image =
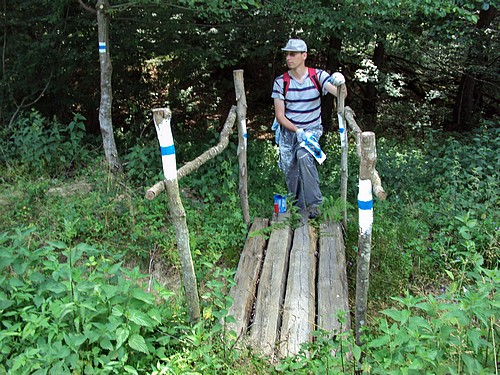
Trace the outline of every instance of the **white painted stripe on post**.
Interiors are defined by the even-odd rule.
[[[340,136],[341,146],[342,147],[346,146],[347,137],[347,133],[345,127],[344,120],[342,114],[338,113],[339,132]]]
[[[171,128],[169,119],[163,119],[160,124],[155,126],[160,146],[162,157],[162,162],[165,179],[170,181],[177,178],[177,174],[176,161],[175,150]]]
[[[244,144],[244,149],[246,152],[247,148],[247,130],[246,121],[247,120],[243,119],[241,121],[241,128],[243,132]]]
[[[361,234],[367,234],[371,233],[373,221],[373,206],[372,185],[371,180],[359,180],[358,205],[359,221],[359,225]]]

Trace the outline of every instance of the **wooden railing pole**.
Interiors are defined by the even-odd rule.
[[[200,318],[199,298],[196,278],[190,248],[189,237],[189,233],[186,220],[186,214],[180,196],[178,183],[174,142],[171,130],[171,111],[167,108],[153,109],[153,116],[161,151],[163,168],[165,179],[164,183],[168,198],[169,205],[171,213],[171,217],[175,227],[177,244],[180,258],[185,292],[191,321],[194,323],[198,322]]]
[[[371,241],[373,218],[373,207],[372,184],[371,179],[375,168],[376,156],[375,134],[372,132],[364,132],[360,134],[361,152],[359,179],[358,208],[359,214],[359,236],[357,262],[356,293],[355,310],[355,328],[356,344],[361,345],[362,328],[366,323],[366,315],[369,281],[370,260],[371,252]]]
[[[344,110],[345,106],[346,88],[345,83],[339,86],[338,100],[337,113],[339,125],[339,130],[341,145],[341,192],[340,196],[343,204],[342,220],[343,222],[344,230],[347,230],[347,209],[346,205],[347,201],[347,193],[348,171],[348,144],[347,129]]]
[[[243,218],[248,228],[250,224],[250,218],[248,200],[247,171],[247,130],[246,123],[247,105],[244,85],[243,70],[234,70],[233,73],[235,90],[237,105],[238,129],[239,139],[237,152],[239,163],[239,193],[241,202]]]

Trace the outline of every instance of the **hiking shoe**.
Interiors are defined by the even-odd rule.
[[[317,207],[315,206],[313,206],[309,208],[309,213],[308,215],[309,219],[313,219],[318,217],[319,216],[319,212]]]

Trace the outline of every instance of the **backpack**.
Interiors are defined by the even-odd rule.
[[[321,86],[319,82],[318,78],[316,74],[316,69],[314,68],[308,67],[308,71],[309,75],[317,90],[321,93]],[[286,100],[286,94],[287,94],[290,83],[290,75],[286,71],[284,74],[283,72],[284,87],[284,91],[283,95]]]

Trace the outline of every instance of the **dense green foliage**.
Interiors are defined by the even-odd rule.
[[[160,178],[159,154],[149,163],[154,147],[134,148],[127,160],[134,161],[124,176],[110,176],[91,148],[63,133],[53,145],[52,122],[33,112],[31,119],[38,144],[47,145],[40,160],[28,152],[15,152],[14,144],[19,144],[27,135],[19,131],[5,146],[8,163],[2,165],[0,237],[0,373],[17,374],[104,373],[161,374],[184,373],[210,374],[351,373],[357,369],[376,374],[395,373],[492,374],[498,360],[499,327],[498,272],[499,228],[499,159],[500,135],[498,129],[487,122],[468,136],[445,136],[431,129],[405,143],[387,138],[378,139],[378,168],[389,194],[387,201],[376,201],[375,208],[369,318],[364,345],[356,346],[350,332],[331,337],[327,332],[315,332],[316,339],[296,356],[273,363],[241,347],[224,325],[233,319],[226,314],[231,301],[226,297],[246,234],[237,196],[237,165],[233,143],[224,153],[180,181],[187,214],[193,257],[202,297],[202,322],[190,325],[183,294],[177,282],[179,265],[174,234],[164,199],[144,200],[144,182]],[[276,151],[270,139],[249,142],[249,170],[252,217],[271,215],[273,193],[284,191],[283,180],[276,165]],[[339,184],[338,136],[331,132],[325,136],[323,145],[329,157],[320,170],[326,199],[325,216],[334,208]],[[350,288],[354,288],[357,233],[355,205],[350,205],[346,252]],[[350,200],[355,201],[357,160],[351,156]],[[178,154],[192,154],[193,143],[178,144]],[[164,266],[159,271],[149,268],[150,261]],[[81,128],[78,116],[69,126]],[[30,124],[30,119],[19,119],[17,125]],[[72,158],[60,159],[61,149]]]
[[[113,65],[113,116],[121,159],[135,143],[136,137],[152,130],[145,128],[151,108],[169,105],[173,111],[175,127],[204,132],[213,117],[224,117],[233,99],[232,70],[244,69],[250,111],[253,115],[270,112],[272,79],[284,70],[284,62],[279,50],[290,36],[304,37],[310,47],[309,63],[330,71],[340,70],[346,75],[351,94],[348,100],[359,116],[370,115],[366,126],[375,127],[379,119],[369,111],[386,100],[414,100],[421,106],[427,100],[441,101],[443,111],[436,116],[438,126],[469,130],[478,118],[491,115],[498,111],[498,21],[496,0],[382,1],[257,1],[204,1],[112,0],[107,11],[110,21],[110,52]],[[96,2],[88,0],[75,1],[3,0],[0,12],[3,33],[0,96],[0,121],[10,128],[17,117],[33,108],[49,118],[55,117],[68,124],[75,111],[87,118],[87,132],[98,135],[99,73],[96,18],[91,11]],[[473,96],[466,126],[460,122],[458,99],[463,100]],[[474,77],[475,85],[464,87],[463,82],[466,75]],[[399,129],[404,125],[397,121],[390,125]],[[367,69],[366,64],[372,64],[374,70]]]

